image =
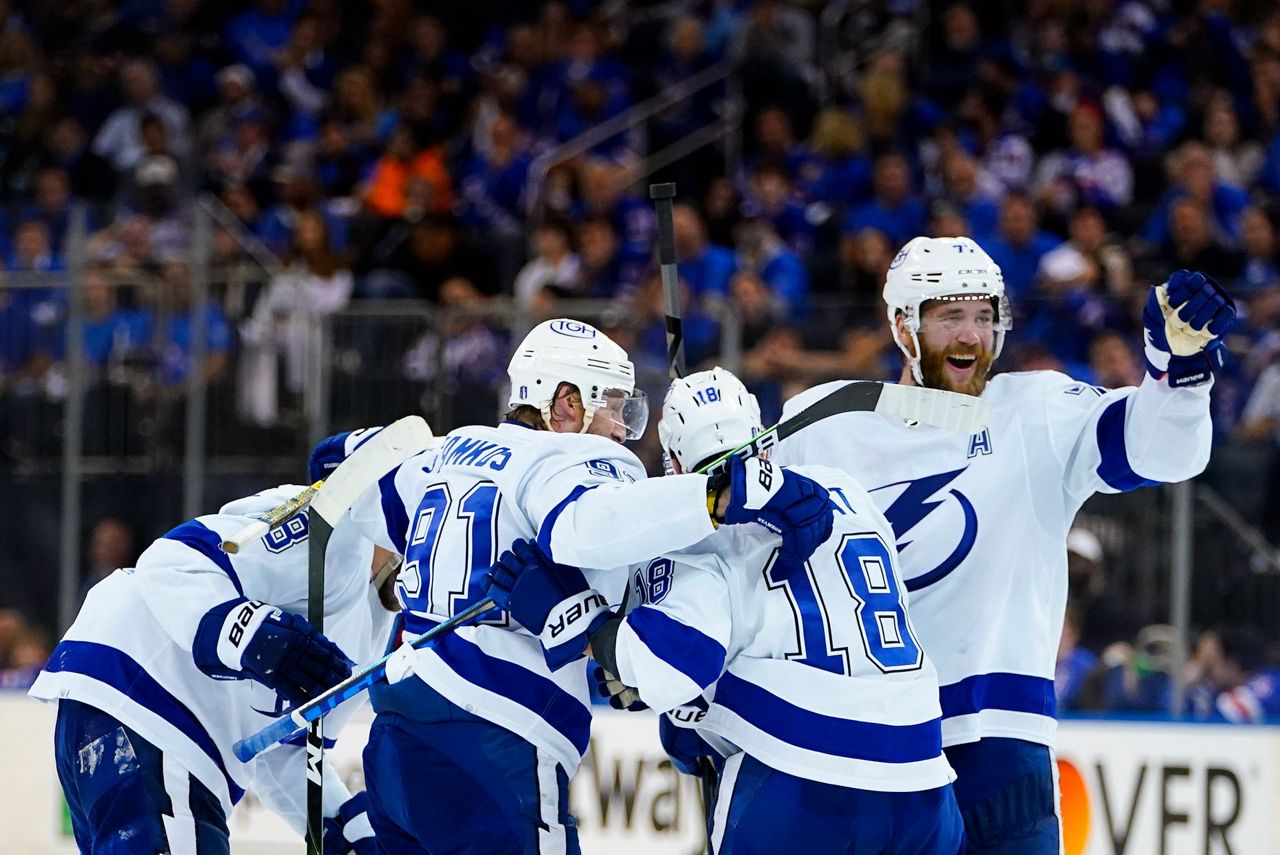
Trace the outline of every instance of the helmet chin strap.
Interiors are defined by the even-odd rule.
[[[906,359],[912,375],[917,385],[923,387],[924,383],[922,375],[920,355],[921,351],[917,330],[913,329],[908,321],[904,321],[904,327],[910,336],[912,346],[910,350],[901,340],[895,329],[894,338],[895,343]],[[911,355],[914,349],[915,356]]]
[[[590,405],[583,403],[584,410],[583,425],[578,433],[587,433],[591,425],[595,414],[599,407]],[[554,399],[542,403],[539,408],[545,424],[546,424],[550,430],[554,422],[552,418],[552,407]]]

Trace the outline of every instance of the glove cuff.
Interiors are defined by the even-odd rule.
[[[539,637],[545,652],[546,660],[553,670],[581,657],[589,644],[590,634],[613,614],[603,596],[594,589],[589,589],[564,600],[555,606],[548,615]]]
[[[251,601],[245,598],[238,598],[215,606],[201,618],[193,642],[193,657],[198,668],[205,673],[219,679],[238,679],[244,676],[243,654],[251,639],[265,621],[279,609],[260,601]]]

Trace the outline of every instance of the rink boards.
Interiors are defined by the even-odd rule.
[[[1226,726],[1143,721],[1075,720],[1060,724],[1059,747],[1066,855],[1208,855],[1280,853],[1280,727]],[[702,850],[702,814],[696,782],[678,774],[662,756],[650,714],[631,715],[598,709],[591,750],[572,786],[572,802],[585,852],[691,854]],[[16,692],[0,692],[0,729],[6,775],[0,776],[0,850],[24,855],[60,855],[74,852],[52,761],[53,710]],[[243,855],[305,851],[301,841],[249,795],[237,808],[231,823],[234,852]],[[353,790],[362,787],[359,756],[370,718],[363,716],[352,722],[332,756]],[[430,797],[429,783],[424,782],[423,797]]]

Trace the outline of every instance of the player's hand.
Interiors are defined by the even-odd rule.
[[[194,661],[202,671],[218,679],[253,679],[271,688],[292,704],[302,703],[348,677],[353,664],[338,647],[302,617],[261,602],[240,598],[214,607],[200,621],[193,644]]]
[[[615,709],[632,712],[645,710],[649,708],[640,698],[637,690],[624,684],[621,680],[598,663],[594,669],[594,677],[600,694],[608,698],[610,705]]]
[[[757,523],[782,536],[782,557],[804,563],[815,549],[830,536],[833,527],[834,513],[827,490],[812,479],[758,458],[734,458],[729,465],[728,501],[723,520],[728,524]]]
[[[322,846],[326,855],[378,855],[379,849],[368,815],[368,797],[366,791],[360,791],[341,805],[337,817],[325,818]]]
[[[340,433],[322,439],[314,448],[309,459],[309,482],[312,483],[325,478],[360,445],[383,429],[379,426]]]
[[[489,570],[486,593],[526,629],[538,635],[547,654],[548,663],[554,668],[578,658],[585,652],[590,636],[612,613],[603,597],[589,585],[579,568],[552,563],[531,540],[517,540]]]
[[[1165,285],[1153,287],[1142,314],[1144,330],[1144,356],[1148,373],[1157,380],[1167,377],[1171,387],[1200,384],[1209,380],[1213,372],[1224,364],[1226,351],[1222,339],[1235,323],[1237,309],[1231,296],[1216,280],[1201,273],[1179,270],[1172,274]]]

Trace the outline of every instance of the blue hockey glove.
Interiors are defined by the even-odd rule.
[[[354,665],[333,642],[317,631],[302,617],[261,602],[240,598],[213,607],[200,621],[193,641],[193,656],[198,669],[216,679],[252,679],[272,689],[292,704],[301,703],[349,676]]]
[[[660,724],[659,729],[660,740],[664,750],[678,770],[686,774],[697,776],[702,772],[699,762],[701,758],[716,758],[720,756],[694,728],[678,726],[671,720],[669,715],[664,714],[659,717]]]
[[[338,816],[324,819],[323,851],[328,855],[379,855],[379,848],[368,815],[368,797],[366,791],[359,791],[340,806]]]
[[[621,680],[601,665],[597,664],[593,673],[599,694],[608,698],[611,707],[615,709],[632,712],[645,710],[649,708],[640,698],[636,689],[625,685]]]
[[[531,540],[517,540],[489,571],[486,595],[492,598],[527,630],[538,635],[546,652],[547,662],[554,670],[584,654],[590,634],[612,615],[603,597],[589,586],[580,569],[552,563]]]
[[[1168,377],[1169,386],[1176,387],[1205,383],[1224,364],[1226,352],[1222,339],[1235,324],[1236,308],[1231,296],[1216,280],[1201,273],[1179,270],[1172,274],[1165,286],[1152,288],[1142,314],[1144,330],[1144,356],[1148,373],[1156,380]]]
[[[309,482],[313,483],[326,477],[358,447],[383,429],[379,426],[340,433],[327,437],[319,442],[312,451],[309,461]]]
[[[782,536],[782,557],[802,563],[830,536],[833,526],[834,512],[826,489],[811,479],[758,458],[743,459],[734,457],[729,465],[729,499],[724,520],[727,524],[757,523]]]

